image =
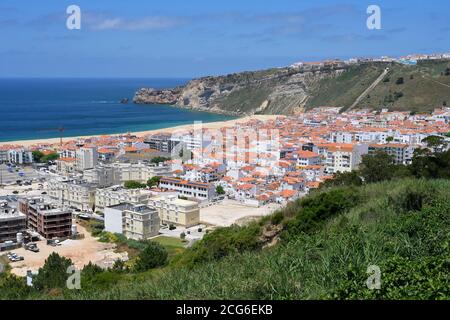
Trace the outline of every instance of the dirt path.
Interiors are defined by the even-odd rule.
[[[389,71],[389,69],[385,69],[381,75],[356,99],[356,101],[345,111],[349,111],[358,105],[358,103],[372,91],[384,78],[388,73]]]
[[[77,268],[81,268],[90,262],[94,263],[102,267],[111,267],[115,261],[119,258],[123,260],[127,260],[127,253],[115,253],[115,244],[105,243],[100,242],[89,234],[81,225],[77,224],[78,231],[84,234],[86,238],[79,240],[67,240],[62,242],[61,246],[54,247],[47,245],[45,241],[36,242],[40,251],[36,253],[21,248],[12,251],[25,258],[22,261],[11,263],[12,273],[21,276],[25,276],[28,270],[36,271],[44,265],[46,259],[53,251],[60,255],[71,259],[74,264]]]

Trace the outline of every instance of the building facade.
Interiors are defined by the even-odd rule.
[[[157,211],[161,220],[161,223],[170,224],[180,225],[184,227],[189,227],[197,225],[200,223],[200,215],[199,206],[197,202],[180,199],[175,196],[169,196],[165,197],[156,197],[150,198],[148,202],[149,206],[155,208]]]
[[[37,232],[47,239],[58,238],[65,238],[71,236],[72,218],[72,213],[70,210],[59,207],[46,201],[43,198],[36,197],[32,198],[24,199],[19,200],[19,210],[27,216],[27,228],[28,228]]]
[[[18,233],[23,233],[26,229],[26,215],[18,211],[17,207],[5,198],[0,198],[0,242],[11,241],[16,241]]]
[[[158,213],[155,209],[143,204],[137,204],[124,203],[105,208],[104,216],[105,220],[105,231],[122,234],[131,239],[140,240],[145,240],[158,235],[160,226],[160,219]]]

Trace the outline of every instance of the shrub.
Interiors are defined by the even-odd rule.
[[[167,262],[168,254],[165,248],[157,242],[151,241],[147,243],[145,248],[139,255],[135,265],[135,271],[141,272],[146,271],[150,269],[165,265]]]
[[[124,187],[127,189],[136,189],[145,188],[146,186],[146,184],[143,184],[137,181],[131,180],[124,182]]]
[[[296,202],[294,206],[297,208],[297,214],[293,219],[286,222],[282,236],[284,240],[297,235],[303,232],[309,232],[319,227],[329,218],[344,212],[356,205],[356,203],[359,197],[358,189],[351,187],[333,189],[310,196]]]
[[[259,235],[261,234],[261,227],[256,223],[252,223],[245,226],[240,226],[234,225],[230,227],[220,228],[205,234],[202,240],[197,242],[189,249],[185,253],[181,260],[183,263],[191,264],[220,259],[234,252],[240,252],[250,250],[254,250],[260,247]]]
[[[72,260],[60,256],[54,252],[49,255],[44,264],[39,270],[37,275],[33,278],[33,285],[37,290],[60,288],[66,288],[66,282],[69,276],[67,272],[68,267],[72,265]]]
[[[180,239],[184,240],[186,237],[186,235],[183,231],[180,235]]]
[[[278,211],[272,215],[271,218],[271,224],[276,225],[280,224],[283,220],[284,219],[284,215],[282,211]]]

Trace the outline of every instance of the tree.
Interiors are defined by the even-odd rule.
[[[62,257],[55,252],[49,255],[44,264],[38,271],[38,275],[35,276],[33,280],[33,285],[36,289],[40,290],[57,288],[61,288],[61,289],[66,287],[66,282],[69,276],[67,270],[72,264],[72,260]]]
[[[156,157],[155,157],[151,159],[151,163],[156,163],[156,164],[170,160],[170,158],[158,156]]]
[[[434,152],[442,152],[444,148],[445,149],[448,144],[443,137],[439,136],[428,136],[422,140],[422,143],[426,143],[428,148]]]
[[[145,188],[146,186],[146,184],[143,184],[137,181],[131,180],[124,182],[124,187],[127,189],[136,189]]]
[[[391,142],[395,139],[394,138],[393,136],[390,136],[386,138],[386,142],[390,143]]]
[[[334,175],[333,179],[327,180],[321,184],[321,187],[348,186],[352,186],[351,185],[357,186],[361,186],[363,182],[359,174],[359,172],[355,171],[350,171],[352,172],[347,172],[343,173],[339,172],[335,174]]]
[[[137,261],[135,265],[135,270],[139,272],[147,271],[147,270],[161,266],[165,265],[167,262],[168,254],[165,248],[160,244],[158,242],[150,241],[145,248],[139,255]]]
[[[216,188],[216,193],[219,195],[224,195],[225,193],[225,192],[224,188],[220,185],[219,184]]]
[[[393,176],[394,170],[393,157],[389,155],[383,151],[377,151],[377,152],[363,156],[360,167],[360,172],[363,179],[365,183],[372,183],[381,181],[390,180]]]
[[[151,187],[158,186],[161,178],[160,176],[155,176],[147,180],[147,186],[151,188]]]
[[[54,161],[58,159],[59,157],[60,156],[56,153],[51,153],[47,155],[45,155],[41,158],[41,162],[46,163],[50,161]]]
[[[41,151],[35,150],[36,151],[32,151],[33,160],[36,162],[40,163],[42,158],[44,155]]]
[[[59,157],[59,155],[55,152],[45,155],[43,152],[36,150],[32,152],[32,153],[34,161],[38,163],[48,163],[46,162],[57,160]]]
[[[396,81],[397,86],[398,85],[400,85],[404,84],[404,78],[403,77],[399,77]]]

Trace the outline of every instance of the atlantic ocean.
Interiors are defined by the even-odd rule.
[[[0,80],[0,142],[34,139],[56,138],[60,136],[59,128],[64,128],[63,137],[68,137],[135,132],[165,128],[187,124],[191,124],[195,121],[212,122],[233,119],[233,117],[211,113],[188,110],[166,105],[139,105],[131,103],[134,94],[140,87],[169,88],[186,83],[189,79],[51,79],[35,78],[31,79],[15,78],[8,79],[4,78]],[[124,98],[128,98],[130,103],[124,104],[119,102]]]

